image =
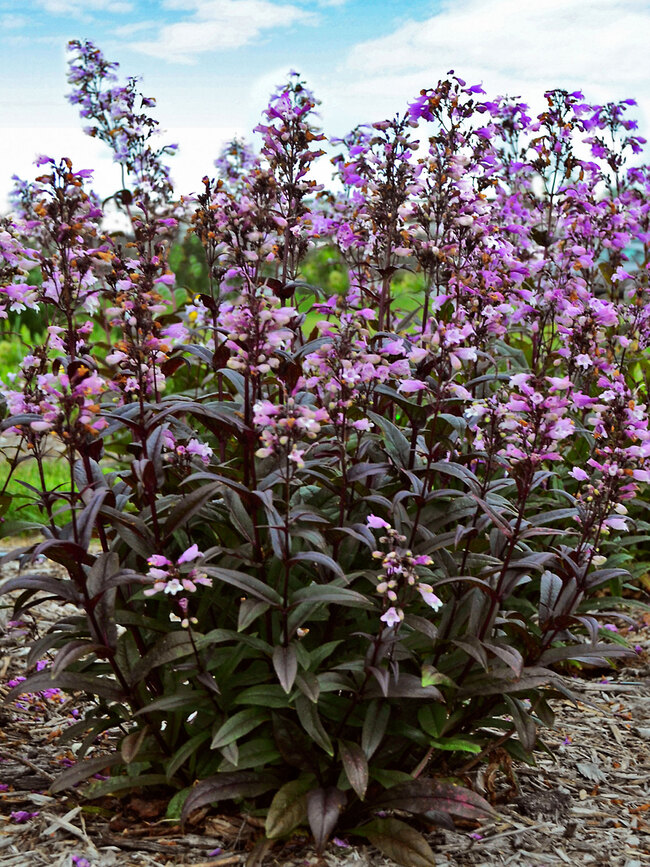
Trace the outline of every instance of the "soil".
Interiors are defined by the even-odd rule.
[[[585,672],[566,681],[579,701],[555,700],[556,727],[541,734],[546,748],[536,753],[535,767],[510,761],[505,753],[487,765],[476,766],[469,776],[473,787],[496,806],[497,818],[483,823],[464,822],[455,832],[431,828],[427,838],[440,867],[465,867],[585,865],[627,867],[650,866],[650,614],[641,614],[632,622],[612,620],[637,650],[636,656],[616,671]],[[0,705],[0,867],[110,867],[191,865],[195,867],[263,867],[389,867],[394,863],[369,846],[358,846],[346,839],[335,838],[320,857],[310,847],[305,835],[271,846],[265,845],[259,818],[201,810],[185,833],[164,817],[165,801],[145,795],[88,803],[71,793],[48,794],[49,783],[75,758],[71,749],[57,745],[58,735],[75,719],[79,698],[57,694]],[[23,673],[30,636],[43,633],[64,608],[51,601],[40,606],[22,628],[9,626],[10,609],[0,606],[0,698],[7,696],[10,681]],[[0,578],[15,574],[15,561],[0,566]]]

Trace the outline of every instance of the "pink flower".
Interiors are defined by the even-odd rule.
[[[423,390],[427,389],[427,385],[423,382],[418,380],[404,380],[398,387],[397,391],[408,394],[417,392]]]
[[[171,565],[171,561],[167,558],[161,555],[153,554],[147,561],[149,565],[156,567],[163,567],[167,565]]]
[[[425,603],[435,611],[442,607],[443,603],[441,599],[433,592],[433,588],[427,584],[419,583],[416,588],[420,593]]]
[[[180,556],[177,561],[178,565],[191,561],[202,555],[198,548],[198,545],[195,543],[189,548],[184,552]]]
[[[589,474],[585,472],[582,468],[577,467],[573,467],[569,474],[575,479],[579,481],[584,481],[589,478]]]
[[[404,612],[394,607],[390,607],[380,618],[380,620],[386,623],[390,627],[398,625],[404,619]]]
[[[390,529],[391,525],[384,520],[377,516],[372,514],[367,517],[367,523],[370,528],[377,529]]]

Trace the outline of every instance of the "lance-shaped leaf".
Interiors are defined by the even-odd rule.
[[[351,741],[339,740],[338,743],[340,756],[347,779],[360,800],[364,799],[368,784],[369,774],[368,760],[362,748],[357,744]]]
[[[538,688],[549,683],[555,683],[558,679],[554,673],[546,668],[533,666],[524,668],[520,677],[515,677],[512,669],[493,670],[490,676],[480,672],[467,678],[465,685],[460,689],[458,695],[461,697],[483,695],[495,695],[501,693],[514,693]]]
[[[607,658],[622,657],[633,655],[635,651],[628,647],[606,643],[597,643],[595,644],[579,644],[571,646],[554,647],[544,652],[540,658],[540,664],[547,666],[563,660],[572,660],[594,664],[599,662],[606,663]]]
[[[305,551],[294,554],[288,562],[289,565],[296,565],[300,563],[304,564],[306,568],[315,564],[321,565],[333,573],[339,578],[345,580],[345,575],[341,568],[332,558],[321,552],[317,551]]]
[[[72,581],[55,578],[51,575],[33,573],[33,574],[18,575],[4,581],[0,586],[0,595],[17,590],[42,590],[66,601],[78,604],[82,600],[82,596],[75,586]]]
[[[97,557],[93,565],[89,570],[86,584],[88,595],[92,598],[102,592],[107,587],[107,583],[112,576],[120,570],[120,564],[118,554],[114,552],[101,552]]]
[[[53,677],[49,671],[43,671],[29,677],[18,685],[10,690],[6,697],[6,701],[12,701],[21,694],[31,692],[37,692],[48,689],[57,688],[72,692],[87,692],[93,695],[97,695],[110,700],[119,701],[124,698],[122,689],[113,681],[105,677],[92,675],[86,673],[63,671]]]
[[[268,586],[258,579],[245,573],[220,567],[208,566],[202,566],[201,571],[225,583],[238,588],[262,601],[274,606],[278,606],[282,604],[282,597],[273,588]]]
[[[112,492],[107,488],[101,488],[93,493],[85,506],[77,518],[77,531],[81,546],[86,550],[89,544],[98,514],[107,496]]]
[[[528,752],[533,750],[535,746],[537,738],[537,727],[529,712],[520,700],[504,694],[504,701],[509,707],[518,736],[523,748]]]
[[[429,699],[440,702],[444,701],[443,697],[439,690],[433,686],[422,686],[421,678],[405,673],[400,673],[399,679],[395,680],[395,677],[391,674],[386,685],[386,690],[385,695],[389,698],[402,698]],[[383,692],[382,688],[377,681],[371,681],[367,687],[365,695],[368,697],[375,697],[379,693]]]
[[[194,646],[186,630],[169,633],[157,641],[151,649],[133,667],[130,677],[130,683],[135,685],[147,677],[152,670],[160,666],[177,660],[194,652]]]
[[[146,726],[141,729],[131,732],[123,738],[120,747],[120,753],[125,764],[129,765],[137,756],[141,748],[148,730]]]
[[[320,695],[320,686],[317,676],[310,672],[302,672],[296,676],[296,686],[301,692],[313,702],[317,702]]]
[[[198,749],[209,737],[209,731],[203,731],[195,735],[187,741],[179,748],[166,766],[166,776],[168,780],[171,780],[176,772]]]
[[[422,814],[432,811],[474,820],[494,815],[494,811],[490,804],[479,795],[466,788],[437,780],[425,778],[420,778],[399,783],[390,788],[372,803],[372,809],[397,809]]]
[[[393,424],[390,420],[373,412],[368,411],[367,415],[384,434],[383,445],[387,453],[399,468],[405,468],[408,464],[409,460],[410,444],[400,429]]]
[[[356,833],[365,837],[386,856],[403,867],[435,867],[435,858],[430,846],[422,835],[404,822],[394,818],[377,819],[361,828],[356,829]]]
[[[213,737],[211,744],[212,749],[222,748],[242,737],[247,734],[261,724],[270,718],[267,711],[257,707],[253,707],[236,713],[230,717],[218,728]]]
[[[92,652],[99,655],[108,649],[104,645],[98,644],[82,639],[67,641],[61,648],[54,659],[50,668],[51,675],[56,676],[75,661]]]
[[[286,647],[280,645],[275,647],[273,651],[272,658],[273,666],[282,687],[287,694],[290,693],[297,675],[298,664],[295,647],[291,644]]]
[[[333,584],[317,584],[313,583],[307,587],[304,587],[294,592],[291,596],[290,602],[293,606],[302,602],[317,603],[338,604],[350,607],[358,607],[372,609],[376,606],[364,595],[345,587],[339,587]]]
[[[305,775],[282,786],[275,794],[268,811],[265,823],[265,833],[270,840],[288,834],[298,826],[307,820],[307,793],[313,788],[314,778],[310,775]]]
[[[181,818],[181,823],[183,827],[192,812],[207,804],[245,797],[255,797],[273,788],[276,783],[275,779],[271,774],[258,773],[250,771],[223,773],[207,778],[196,785],[189,794],[183,807]]]
[[[237,631],[240,632],[244,630],[260,616],[269,610],[269,604],[257,599],[250,599],[244,598],[241,602],[238,615]]]
[[[95,774],[103,771],[108,768],[123,764],[123,759],[120,753],[102,756],[79,762],[67,769],[57,777],[51,785],[49,791],[54,794],[76,785],[81,782],[88,779]]]
[[[346,804],[346,794],[335,787],[313,789],[307,796],[307,816],[314,839],[317,852],[321,852],[339,820],[340,815]]]
[[[391,711],[390,705],[375,699],[368,704],[362,730],[361,746],[367,758],[371,758],[379,746],[384,736],[390,715]]]
[[[165,538],[169,538],[178,529],[183,526],[193,517],[198,514],[203,507],[215,496],[220,487],[219,482],[198,487],[185,495],[172,510],[163,527],[163,533]]]
[[[330,738],[323,726],[317,711],[317,706],[313,703],[304,695],[299,695],[295,701],[296,710],[301,724],[307,734],[326,752],[332,757],[334,752]]]
[[[557,574],[545,569],[540,578],[540,591],[539,614],[540,624],[545,624],[554,613],[555,605],[563,586],[562,580]]]
[[[314,764],[315,752],[312,747],[311,742],[303,730],[290,719],[284,718],[277,714],[273,714],[272,719],[273,737],[276,745],[284,761],[288,764],[301,770],[310,770]]]

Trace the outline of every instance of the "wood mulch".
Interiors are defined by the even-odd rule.
[[[498,818],[481,824],[468,823],[454,832],[432,829],[428,837],[439,867],[466,867],[584,865],[623,867],[650,867],[650,615],[644,613],[631,624],[614,621],[637,649],[637,656],[619,670],[568,679],[567,684],[579,700],[577,706],[567,700],[555,701],[556,727],[542,735],[548,750],[536,752],[536,766],[497,760],[472,771],[474,789],[495,802]],[[259,818],[203,811],[185,834],[164,816],[164,803],[146,796],[88,804],[72,794],[48,795],[49,782],[75,758],[68,746],[57,746],[57,735],[75,720],[77,699],[57,694],[0,705],[0,867],[137,867],[169,867],[180,864],[195,867],[389,867],[393,864],[370,846],[358,846],[337,837],[319,857],[303,837],[265,848]],[[31,633],[42,634],[62,613],[63,607],[48,601],[25,626],[9,627],[10,609],[0,606],[0,699],[4,699],[14,678],[22,674]],[[3,565],[0,578],[14,574],[17,567],[13,562]]]

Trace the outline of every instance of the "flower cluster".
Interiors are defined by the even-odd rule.
[[[150,556],[147,561],[150,568],[146,574],[153,582],[152,586],[148,587],[143,591],[145,596],[153,596],[159,593],[169,594],[173,596],[184,591],[194,593],[197,589],[197,585],[212,586],[212,580],[198,567],[193,567],[188,570],[180,567],[203,556],[198,549],[198,544],[193,544],[174,561],[162,555],[156,554]]]
[[[435,593],[431,584],[421,581],[417,567],[428,567],[434,563],[429,555],[416,555],[405,545],[407,537],[397,532],[386,520],[372,514],[367,517],[367,527],[377,530],[386,530],[386,535],[380,537],[379,542],[389,547],[388,552],[377,551],[373,552],[373,557],[381,562],[381,572],[377,578],[376,592],[382,598],[383,612],[380,618],[388,627],[398,626],[404,619],[406,610],[413,598],[413,590],[417,591],[427,606],[436,611],[443,605],[442,601]]]
[[[73,88],[68,97],[71,104],[79,106],[80,116],[91,123],[84,128],[85,133],[106,143],[114,151],[114,158],[133,179],[135,184],[135,195],[127,190],[121,190],[120,203],[128,206],[134,199],[144,199],[160,205],[168,203],[173,193],[173,186],[169,176],[169,169],[162,160],[175,153],[178,145],[168,145],[155,149],[151,144],[152,138],[158,134],[157,123],[146,110],[155,106],[155,100],[140,93],[137,78],[130,77],[125,85],[119,86],[116,71],[119,67],[118,63],[107,61],[100,50],[91,42],[74,40],[69,43],[70,57],[68,79]]]
[[[257,402],[253,408],[253,423],[263,429],[260,438],[262,445],[256,452],[257,457],[264,458],[274,454],[286,454],[288,460],[294,463],[297,468],[303,468],[305,464],[304,459],[305,449],[298,448],[302,439],[315,440],[320,431],[322,424],[330,421],[328,413],[325,409],[320,409],[308,404],[299,404],[289,397],[284,405],[275,404],[267,400]]]

